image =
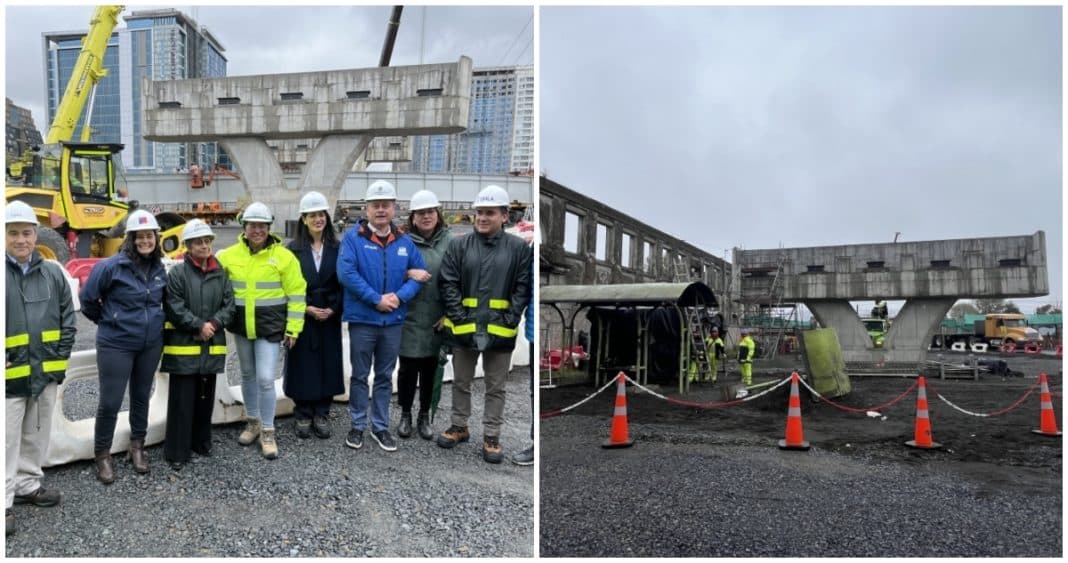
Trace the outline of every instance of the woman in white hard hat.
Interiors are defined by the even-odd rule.
[[[106,484],[113,482],[115,475],[110,453],[118,413],[128,383],[130,400],[129,417],[131,432],[128,456],[138,474],[149,472],[148,457],[144,450],[150,393],[162,350],[164,318],[163,303],[167,280],[160,245],[160,228],[154,216],[146,211],[138,210],[130,214],[126,223],[126,236],[118,252],[95,266],[80,293],[82,314],[98,325],[96,337],[99,395],[94,442],[97,479]]]
[[[283,387],[285,394],[295,402],[296,433],[299,438],[308,438],[313,433],[320,439],[330,438],[329,412],[333,396],[344,393],[344,379],[341,317],[343,294],[337,275],[338,241],[329,213],[328,201],[322,193],[312,191],[302,196],[299,207],[300,220],[295,239],[287,246],[299,261],[302,274],[307,283],[305,320],[302,336],[286,356]]]
[[[236,312],[226,328],[234,334],[241,370],[241,387],[246,410],[246,426],[237,439],[241,445],[250,445],[259,438],[262,456],[274,460],[278,453],[274,424],[274,418],[277,400],[275,384],[281,344],[291,350],[304,326],[306,284],[295,255],[282,245],[282,239],[269,231],[274,216],[263,202],[252,202],[239,217],[244,230],[235,244],[219,252],[217,257],[229,275],[235,294]]]
[[[211,420],[215,396],[216,374],[224,372],[227,351],[224,327],[229,323],[235,311],[234,292],[228,276],[213,254],[214,233],[203,220],[193,219],[187,223],[182,232],[182,238],[187,250],[183,262],[171,268],[168,274],[167,292],[164,307],[166,318],[163,353],[160,371],[170,374],[164,456],[173,469],[180,470],[194,452],[202,456],[211,456]]]
[[[409,304],[409,309],[403,325],[399,355],[398,390],[398,403],[402,410],[398,434],[403,439],[412,435],[412,410],[417,384],[419,388],[419,408],[417,422],[417,430],[420,437],[426,440],[434,438],[428,417],[443,335],[442,331],[444,310],[435,277],[439,271],[442,257],[453,236],[445,223],[438,198],[430,190],[422,190],[412,195],[408,220],[409,234],[426,263],[427,278],[420,271],[416,280],[426,282],[424,287]]]

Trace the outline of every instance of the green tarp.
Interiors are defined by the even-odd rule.
[[[847,395],[851,390],[851,384],[845,369],[845,364],[836,330],[827,328],[802,331],[802,339],[808,371],[810,375],[809,383],[817,392],[826,397],[831,398]]]

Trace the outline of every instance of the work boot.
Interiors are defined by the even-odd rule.
[[[106,485],[114,483],[115,477],[112,460],[109,450],[99,450],[95,452],[96,477],[99,481]]]
[[[318,438],[323,439],[331,438],[331,431],[329,421],[326,417],[320,416],[315,416],[312,421],[312,431]]]
[[[7,509],[5,512],[5,536],[8,535],[13,534],[15,530],[15,519],[13,513],[11,509]]]
[[[144,438],[137,440],[131,440],[127,457],[131,462],[136,472],[140,474],[145,474],[149,472],[149,468],[147,455],[144,449]]]
[[[263,429],[259,436],[262,455],[267,459],[274,459],[277,457],[278,451],[277,445],[275,439],[275,433],[274,429]]]
[[[247,419],[245,428],[238,437],[239,444],[246,446],[251,445],[261,433],[262,428],[260,420],[256,419]]]
[[[404,411],[401,416],[397,432],[399,437],[404,438],[409,438],[412,434],[412,415],[410,411]]]
[[[500,444],[497,436],[485,436],[482,450],[482,454],[485,461],[489,463],[497,464],[501,463],[503,456],[503,449]]]
[[[428,413],[419,413],[417,420],[417,431],[420,437],[425,440],[431,440],[433,437],[433,433],[430,425]]]
[[[60,503],[61,495],[59,491],[53,490],[47,490],[40,485],[35,491],[26,495],[15,495],[14,500],[14,504],[31,504],[38,507],[49,507],[54,506]]]
[[[305,439],[310,438],[311,432],[312,421],[308,419],[298,419],[296,422],[296,433],[298,438]]]
[[[447,430],[437,437],[436,442],[438,446],[448,449],[452,448],[459,443],[468,441],[470,436],[469,430],[465,427],[455,425],[451,425]]]

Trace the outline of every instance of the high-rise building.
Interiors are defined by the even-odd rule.
[[[473,70],[469,119],[466,131],[458,134],[412,137],[412,162],[398,165],[400,170],[416,172],[437,172],[459,174],[526,174],[532,171],[534,150],[533,123],[534,77],[532,65],[513,67],[493,67]]]
[[[124,143],[123,162],[130,173],[173,173],[198,163],[206,167],[218,163],[229,167],[229,160],[215,143],[157,143],[143,139],[141,128],[141,97],[142,79],[163,80],[226,76],[227,60],[222,46],[212,34],[180,11],[172,9],[135,11],[124,17],[127,27],[118,29],[113,33],[103,60],[109,74],[98,83],[93,108],[91,136],[94,141]],[[49,123],[62,96],[81,48],[81,40],[86,31],[44,33],[44,47],[46,64],[47,118]],[[76,130],[79,134],[86,114],[84,109]]]
[[[11,158],[16,158],[20,156],[31,147],[42,143],[42,137],[34,122],[32,115],[29,109],[15,105],[10,98],[6,98],[6,155]]]

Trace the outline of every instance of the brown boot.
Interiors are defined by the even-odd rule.
[[[108,450],[97,450],[95,454],[96,474],[99,481],[106,485],[113,483],[115,478],[111,455]]]
[[[148,458],[144,449],[144,439],[130,441],[128,457],[137,473],[144,474],[149,473]]]

